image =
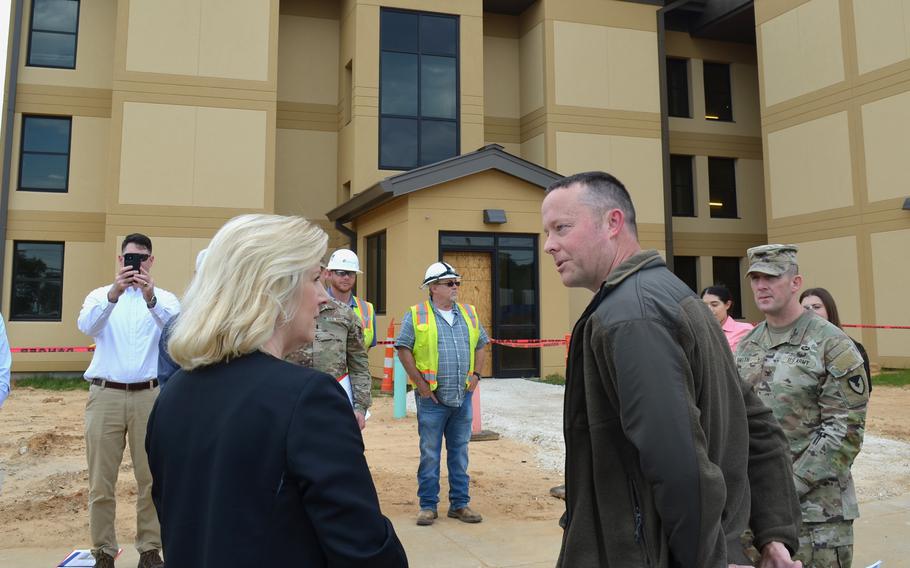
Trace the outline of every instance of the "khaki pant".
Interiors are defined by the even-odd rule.
[[[116,557],[118,549],[115,526],[116,498],[116,484],[125,446],[128,440],[137,486],[137,512],[136,547],[139,552],[161,549],[160,527],[151,496],[152,477],[149,468],[145,444],[147,421],[158,393],[158,388],[139,391],[126,391],[92,385],[89,392],[85,417],[85,433],[89,479],[89,511],[92,548]]]
[[[824,523],[803,523],[800,533],[798,553],[794,556],[794,560],[801,560],[805,568],[850,568],[852,563],[853,549],[853,520],[847,521]]]

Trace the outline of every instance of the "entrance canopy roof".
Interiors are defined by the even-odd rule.
[[[346,223],[397,197],[488,170],[497,170],[543,188],[564,177],[557,173],[506,152],[501,145],[490,144],[475,151],[421,167],[386,178],[342,204],[327,213],[328,220]]]

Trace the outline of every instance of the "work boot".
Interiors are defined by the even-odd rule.
[[[164,568],[165,564],[162,560],[158,550],[149,550],[140,554],[140,559],[137,568]]]
[[[549,492],[552,497],[565,501],[566,497],[566,485],[555,486],[555,487],[551,488]]]
[[[419,526],[428,526],[433,524],[438,515],[436,511],[431,509],[421,509],[417,516],[416,524]]]
[[[459,509],[449,509],[448,513],[448,517],[457,519],[466,523],[478,523],[482,521],[482,516],[478,513],[474,512],[470,507],[466,506]]]
[[[100,550],[96,550],[91,552],[95,559],[95,568],[115,568],[115,563],[113,557],[105,553]]]

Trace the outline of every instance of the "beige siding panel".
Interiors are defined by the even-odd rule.
[[[802,5],[760,25],[765,95],[765,105],[770,106],[787,100],[834,84],[844,80],[844,64],[840,30],[839,0],[812,0]]]
[[[484,38],[484,111],[486,115],[508,118],[520,118],[520,96],[519,92],[520,74],[519,40],[486,36]]]
[[[544,102],[544,53],[543,24],[537,24],[519,39],[520,61],[520,115],[523,116],[543,106]]]
[[[260,209],[265,207],[265,184],[268,113],[262,110],[227,109],[207,107],[197,107],[193,199],[192,205],[207,207],[251,208]]]
[[[30,26],[31,2],[24,2],[20,51],[18,83],[101,89],[111,89],[113,74],[114,39],[116,28],[117,1],[82,1],[80,5],[79,23],[76,56],[76,69],[66,70],[26,66]],[[5,3],[8,12],[9,3]]]
[[[896,259],[906,259],[910,244],[910,229],[876,233],[871,234],[876,323],[888,325],[910,325],[910,304],[907,300],[906,294],[907,288],[906,283],[910,281],[910,263],[896,261]],[[910,348],[906,337],[907,331],[897,330],[877,330],[878,356],[910,357]]]
[[[840,112],[768,134],[769,183],[771,206],[771,217],[775,219],[853,205],[853,196],[847,112]]]
[[[278,76],[278,100],[283,101],[337,105],[339,98],[338,92],[339,82],[338,76],[339,70],[338,52],[340,29],[338,20],[281,15],[279,21]]]
[[[170,105],[127,102],[123,106],[123,119],[119,185],[119,202],[127,204],[177,205],[189,206],[193,204],[194,164],[196,121],[196,108],[190,106]]]
[[[910,162],[907,158],[907,150],[910,146],[910,92],[906,92],[866,104],[861,107],[865,156],[866,183],[870,202],[893,198],[901,198],[908,195],[907,180],[910,175]]]
[[[201,19],[201,0],[146,0],[129,3],[129,16],[126,58],[126,70],[132,71],[186,75],[196,75],[199,70],[199,46]]]
[[[859,0],[853,2],[854,20],[857,48],[857,54],[859,73],[865,73],[907,59],[910,55],[910,0]]]
[[[852,236],[796,243],[799,247],[798,259],[800,272],[803,277],[803,289],[818,287],[826,288],[835,298],[842,323],[863,323],[861,319],[858,250],[856,237]],[[857,339],[861,339],[861,332],[851,331]]]
[[[248,0],[202,0],[199,52],[199,75],[203,76],[246,80],[267,81],[269,67],[270,19],[272,2],[264,0],[252,2]],[[337,52],[332,49],[324,49],[321,53],[325,54]]]
[[[325,214],[337,205],[337,133],[278,129],[276,149],[276,213],[301,215],[309,219],[325,219]]]
[[[659,112],[659,82],[658,75],[656,34],[651,32],[557,21],[554,25],[554,43],[556,104],[562,105],[648,112]],[[593,52],[606,58],[605,64],[592,66],[590,56]]]
[[[522,158],[542,166],[546,167],[546,153],[545,134],[540,134],[530,139],[521,143],[521,150],[520,154]]]
[[[107,171],[110,130],[110,119],[75,116],[72,121],[71,146],[69,173],[69,187],[67,193],[57,193],[22,191],[11,191],[9,205],[12,210],[34,210],[88,212],[103,212],[105,208],[105,176]],[[12,134],[15,148],[11,165],[10,188],[18,188],[18,183],[21,131],[21,115],[17,114]]]
[[[661,168],[660,139],[564,132],[558,131],[556,135],[557,172],[569,175],[584,171],[601,170],[611,173],[623,182],[633,198],[638,222],[663,224],[663,191]]]

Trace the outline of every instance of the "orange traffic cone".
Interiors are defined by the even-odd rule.
[[[387,342],[385,351],[384,368],[384,373],[380,392],[386,394],[392,394],[394,389],[393,384],[394,362],[394,345],[391,343],[394,339],[394,317],[389,322],[387,333]]]

